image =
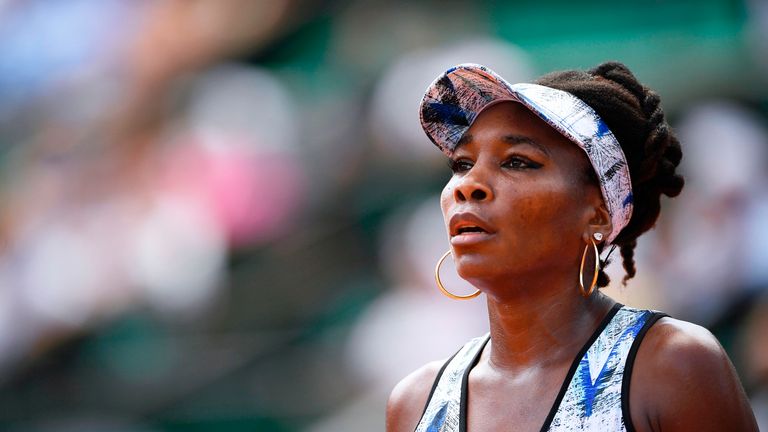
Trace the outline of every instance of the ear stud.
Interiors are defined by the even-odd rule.
[[[603,234],[599,232],[595,232],[594,234],[593,232],[593,238],[597,241],[599,242],[603,240]]]

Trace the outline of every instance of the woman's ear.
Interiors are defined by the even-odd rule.
[[[594,234],[598,233],[602,234],[601,239],[606,239],[613,230],[611,216],[601,196],[600,196],[599,200],[593,200],[593,204],[591,208],[592,215],[589,219],[587,230],[584,234],[584,239],[585,243],[589,243],[591,239],[595,239]]]

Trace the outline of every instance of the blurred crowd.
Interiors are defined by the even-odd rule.
[[[611,264],[609,294],[628,305],[655,308],[708,327],[728,350],[746,387],[761,426],[768,429],[768,78],[768,7],[761,0],[661,0],[650,6],[645,1],[441,2],[298,0],[0,0],[0,429],[14,431],[382,431],[388,390],[403,376],[428,361],[448,357],[467,340],[488,330],[484,301],[455,302],[441,296],[433,281],[434,264],[448,246],[437,195],[450,174],[443,158],[419,129],[417,107],[424,88],[443,70],[462,61],[486,64],[512,82],[526,81],[553,69],[587,68],[610,58],[623,61],[658,92],[683,144],[686,187],[678,199],[665,201],[657,228],[639,239],[637,277],[622,287],[620,260]],[[471,290],[446,264],[443,279],[454,291]]]

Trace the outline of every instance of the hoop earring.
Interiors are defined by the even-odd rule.
[[[599,252],[596,244],[594,240],[590,238],[595,255],[595,265],[594,274],[590,285],[588,290],[585,288],[583,280],[584,267],[586,259],[587,252],[589,248],[589,244],[586,245],[583,253],[581,262],[579,275],[580,291],[583,297],[587,298],[591,295],[595,288],[598,276],[599,270]]]
[[[450,292],[445,288],[441,281],[439,271],[440,273],[440,268],[445,259],[452,253],[450,249],[438,260],[435,270],[435,277],[436,283],[441,292],[446,296],[453,299],[458,300],[468,300],[476,297],[481,294],[481,290],[477,290],[473,293],[468,295],[457,295]]]

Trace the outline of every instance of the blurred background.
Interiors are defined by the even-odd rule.
[[[501,1],[199,0],[0,0],[0,430],[18,431],[383,431],[385,401],[394,383],[423,363],[451,355],[465,341],[488,330],[484,301],[455,302],[441,296],[432,282],[432,267],[448,245],[436,196],[450,174],[443,157],[420,131],[416,111],[423,90],[440,72],[459,62],[483,62],[514,83],[556,69],[589,68],[604,60],[623,60],[646,85],[657,90],[684,146],[685,191],[677,200],[667,201],[656,229],[639,239],[638,276],[622,288],[620,266],[612,265],[610,295],[629,305],[659,309],[710,328],[732,356],[763,428],[768,427],[768,2],[761,0]],[[461,283],[446,264],[443,278],[457,292]]]

